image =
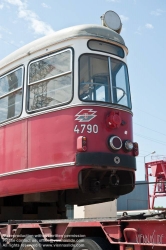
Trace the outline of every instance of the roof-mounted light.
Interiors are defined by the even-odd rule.
[[[102,16],[101,17],[102,21],[102,25],[107,27],[113,30],[118,33],[120,33],[122,26],[121,20],[117,13],[116,13],[113,11],[108,11]]]

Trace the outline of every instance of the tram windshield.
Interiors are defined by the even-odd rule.
[[[129,85],[128,74],[126,64],[121,61],[114,58],[99,55],[89,54],[85,54],[80,57],[80,72],[79,79],[80,83],[79,90],[79,96],[82,101],[93,102],[104,102],[117,104],[125,106],[131,108],[130,94]]]

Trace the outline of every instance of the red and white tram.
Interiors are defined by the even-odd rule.
[[[136,164],[135,158],[138,154],[138,144],[133,142],[132,117],[129,81],[126,60],[128,50],[121,36],[113,30],[103,26],[95,25],[82,25],[65,29],[48,36],[39,39],[19,49],[0,61],[0,197],[0,201],[5,208],[12,204],[19,207],[27,214],[26,207],[34,214],[36,207],[41,209],[46,206],[53,207],[55,203],[61,199],[63,204],[73,204],[84,205],[113,200],[119,196],[127,193],[134,189]]]

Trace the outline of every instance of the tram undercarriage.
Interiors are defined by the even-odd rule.
[[[104,202],[111,201],[117,198],[121,195],[125,194],[133,190],[134,186],[135,179],[133,171],[129,171],[117,170],[119,171],[105,169],[104,172],[102,168],[98,170],[92,168],[81,171],[78,178],[79,185],[79,189],[72,189],[56,191],[45,192],[3,197],[0,198],[0,221],[13,220],[52,219],[62,219],[66,218],[66,204],[72,205],[76,204],[79,206],[83,205],[87,205]],[[47,210],[47,213],[43,212]]]

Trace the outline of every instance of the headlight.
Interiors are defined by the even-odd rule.
[[[109,138],[109,145],[112,149],[117,150],[121,149],[122,145],[122,140],[117,136],[113,136]]]
[[[133,148],[134,147],[132,142],[130,140],[126,140],[128,141],[125,141],[124,145],[126,150],[131,151]]]

